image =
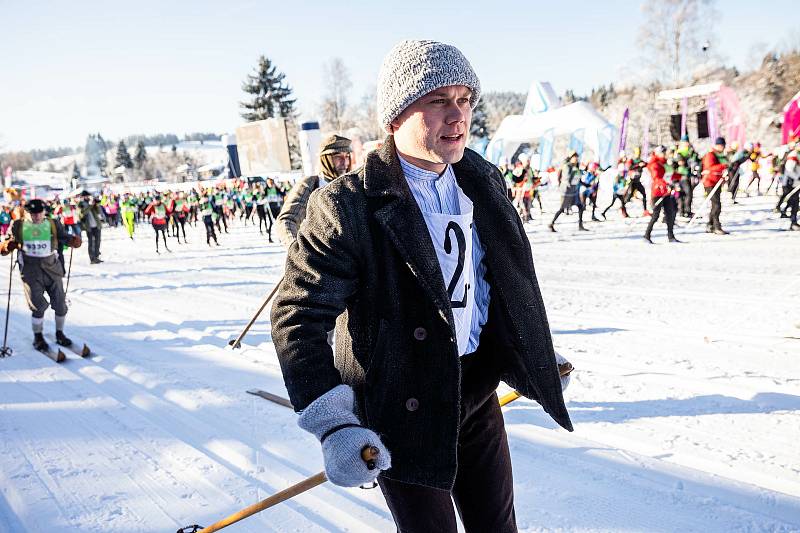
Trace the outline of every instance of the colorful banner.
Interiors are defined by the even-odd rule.
[[[722,122],[720,129],[720,133],[724,135],[729,144],[734,141],[738,142],[740,146],[744,144],[745,140],[746,126],[737,95],[730,87],[722,86],[718,93]]]
[[[618,153],[624,151],[626,147],[627,135],[627,127],[629,119],[629,108],[626,108],[624,112],[620,128],[620,133]]]
[[[708,102],[707,120],[709,136],[712,140],[716,139],[718,136],[716,102],[715,98],[711,97]]]
[[[615,128],[613,125],[609,124],[597,132],[598,138],[598,148],[597,161],[602,168],[608,167],[613,163],[615,155],[613,149]]]
[[[782,144],[787,144],[791,138],[796,138],[800,136],[800,98],[795,98],[785,108],[784,120],[782,128]]]

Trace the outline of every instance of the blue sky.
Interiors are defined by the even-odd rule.
[[[135,2],[96,1],[50,2],[0,0],[0,150],[82,145],[88,132],[100,131],[107,139],[135,133],[231,131],[240,123],[238,101],[242,98],[241,83],[263,53],[273,60],[295,90],[303,118],[314,118],[322,90],[321,66],[332,57],[341,57],[350,70],[353,86],[351,101],[356,102],[373,86],[383,55],[402,38],[430,38],[458,45],[472,63],[485,89],[526,91],[533,79],[550,81],[559,94],[570,87],[579,95],[602,83],[618,82],[637,65],[636,33],[643,19],[639,1],[573,2],[496,1],[492,2],[373,1],[332,2],[212,1],[173,2],[144,0]],[[717,21],[718,49],[731,64],[744,68],[758,43],[771,46],[790,36],[792,24],[797,27],[796,9],[789,0],[765,2],[730,0],[717,3],[723,16]]]

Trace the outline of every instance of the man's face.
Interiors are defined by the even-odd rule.
[[[717,144],[714,146],[714,150],[718,152],[720,152],[724,151],[725,147],[726,146],[721,144]]]
[[[346,173],[350,170],[350,163],[351,161],[349,153],[336,153],[331,156],[338,177]]]
[[[437,172],[443,172],[447,164],[456,163],[463,157],[471,122],[472,112],[470,104],[471,90],[464,86],[447,86],[435,90],[421,97],[404,110],[391,124],[397,150],[414,164],[422,168]]]
[[[36,224],[40,223],[43,221],[45,216],[44,212],[39,212],[41,213],[32,213],[30,214],[32,222]]]

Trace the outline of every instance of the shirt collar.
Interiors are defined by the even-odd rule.
[[[448,175],[452,173],[452,167],[449,163],[445,170],[441,175],[435,172],[424,169],[411,163],[406,160],[398,153],[398,158],[405,177],[409,179],[429,181],[437,181],[440,177]]]

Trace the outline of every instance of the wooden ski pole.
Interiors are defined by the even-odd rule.
[[[720,179],[707,197],[706,197],[698,210],[689,222],[686,227],[686,229],[690,228],[699,215],[700,212],[711,199],[719,188],[720,188],[723,182],[727,181],[727,176],[726,178]]]
[[[235,523],[283,502],[324,483],[328,480],[325,472],[320,472],[254,504],[243,509],[205,528],[197,525],[189,526],[179,529],[176,533],[213,533]],[[377,448],[370,446],[365,446],[361,451],[361,456],[371,471],[375,468],[375,461],[379,452]],[[498,398],[499,404],[502,407],[521,397],[520,393],[514,390]],[[569,374],[574,368],[571,363],[566,362],[559,365],[559,371],[560,377]]]
[[[325,472],[321,472],[294,485],[223,519],[205,528],[199,530],[200,533],[212,533],[220,530],[230,525],[285,501],[311,489],[327,481],[327,477]],[[376,468],[375,460],[377,459],[379,452],[377,448],[372,446],[365,446],[361,451],[361,458],[367,465],[368,469],[373,470]],[[177,533],[181,532],[188,528],[184,528]]]
[[[522,396],[518,391],[514,390],[503,395],[498,398],[500,407],[502,407],[514,401]],[[574,370],[574,366],[570,362],[566,362],[558,365],[559,372],[559,376],[563,377],[569,374]]]
[[[180,529],[177,533],[212,533],[220,530],[230,525],[285,501],[324,483],[328,480],[325,472],[321,472],[302,481],[221,520],[205,528],[201,528],[195,525]],[[375,447],[366,446],[361,452],[362,460],[366,461],[369,469],[374,469],[378,451]],[[504,406],[522,396],[518,392],[513,391],[502,396],[499,400],[500,406]]]
[[[282,277],[268,295],[260,307],[243,330],[235,340],[230,340],[229,345],[234,349],[240,348],[242,339],[245,337],[249,330],[258,318],[268,304],[276,293],[280,285],[283,281],[284,277]]]

